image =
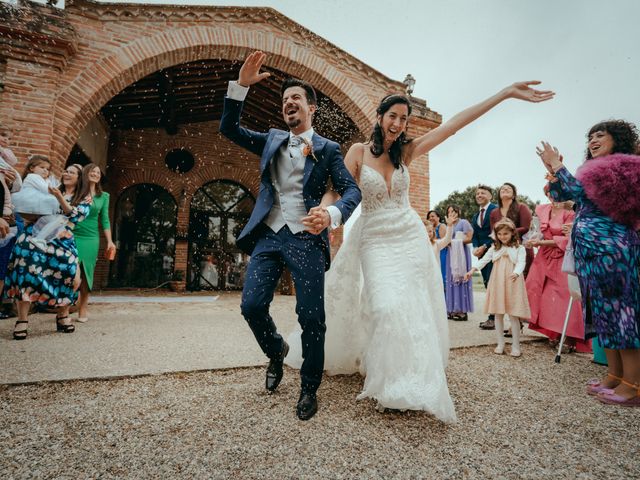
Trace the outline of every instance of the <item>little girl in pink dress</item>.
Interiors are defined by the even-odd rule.
[[[494,231],[496,239],[494,244],[480,260],[477,266],[473,268],[464,276],[468,280],[474,272],[483,268],[492,260],[493,266],[487,289],[487,294],[484,313],[495,314],[495,329],[497,336],[497,346],[493,352],[502,355],[505,349],[504,328],[504,314],[509,315],[512,333],[511,357],[521,357],[520,340],[520,319],[530,319],[530,310],[523,275],[526,262],[526,250],[519,242],[515,224],[506,217],[495,224]]]

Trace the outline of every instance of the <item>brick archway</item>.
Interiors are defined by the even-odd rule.
[[[179,66],[197,63],[208,64],[211,68],[193,68],[212,72],[211,81],[193,90],[210,91],[219,101],[227,81],[249,52],[259,49],[267,53],[267,67],[279,76],[288,75],[300,77],[312,83],[340,114],[334,120],[334,128],[340,128],[346,118],[349,127],[340,141],[344,149],[370,132],[379,100],[388,93],[405,91],[403,83],[388,77],[316,34],[271,8],[166,5],[106,4],[91,0],[66,0],[64,9],[54,9],[32,2],[23,2],[17,7],[0,2],[0,12],[10,20],[0,26],[3,36],[0,46],[0,74],[4,87],[0,93],[0,116],[14,133],[14,151],[22,164],[31,153],[49,155],[56,170],[61,169],[82,131],[84,144],[107,168],[107,191],[115,195],[126,187],[139,183],[152,183],[167,189],[179,205],[179,229],[187,227],[190,198],[201,185],[212,179],[223,178],[242,183],[256,196],[259,187],[258,158],[218,134],[219,105],[212,101],[202,107],[199,121],[189,122],[184,112],[177,132],[151,124],[136,124],[136,111],[130,125],[120,126],[92,121],[120,91],[139,84],[155,73],[180,73]],[[279,103],[276,98],[266,99],[261,96],[275,88],[277,81],[255,87],[246,120],[270,127],[274,118],[266,118]],[[412,163],[411,201],[420,213],[428,207],[428,160],[426,156]],[[439,125],[442,117],[429,108],[424,100],[412,98],[414,107],[409,135],[414,137]],[[187,147],[194,155],[199,168],[179,174],[165,167],[163,156],[172,145]],[[131,105],[146,107],[145,115],[156,113],[161,82],[157,91],[145,98],[144,85]],[[177,265],[187,262],[185,249],[176,254]],[[172,115],[161,115],[158,123],[166,127],[163,122]],[[187,114],[191,104],[184,102]]]
[[[338,104],[353,121],[361,132],[369,132],[375,112],[375,106],[365,91],[343,72],[317,55],[312,49],[298,44],[291,39],[275,38],[259,30],[248,32],[233,26],[187,26],[144,37],[110,52],[74,78],[68,86],[60,92],[54,106],[52,155],[54,162],[62,162],[67,156],[81,131],[102,106],[120,91],[130,84],[157,70],[179,64],[208,58],[243,59],[250,51],[263,50],[268,54],[267,65],[306,79]],[[284,56],[281,52],[287,52],[289,56]]]

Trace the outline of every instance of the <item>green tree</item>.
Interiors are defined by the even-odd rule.
[[[448,197],[437,204],[432,209],[437,211],[443,220],[446,213],[446,207],[449,205],[457,205],[461,210],[461,217],[470,221],[474,214],[479,210],[475,200],[475,194],[477,185],[471,185],[461,192],[457,190],[451,193]],[[534,212],[536,206],[541,202],[535,201],[524,195],[518,195],[518,201],[527,205]],[[494,193],[492,201],[497,204],[498,187],[492,189]]]

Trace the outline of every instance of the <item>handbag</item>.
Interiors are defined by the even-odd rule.
[[[105,249],[104,254],[104,258],[109,261],[113,261],[115,259],[116,253],[116,247],[114,247],[110,249],[109,248]]]

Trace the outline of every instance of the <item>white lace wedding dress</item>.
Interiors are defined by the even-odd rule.
[[[454,422],[456,417],[445,374],[449,348],[447,318],[441,274],[423,224],[418,215],[410,206],[408,196],[410,178],[407,166],[393,171],[390,193],[383,178],[374,168],[363,165],[360,186],[362,192],[361,215],[353,222],[349,221],[351,227],[325,278],[325,307],[326,313],[325,368],[329,374],[349,374],[359,371],[365,378],[363,389],[358,398],[374,398],[382,408],[426,410],[445,422]],[[291,350],[285,361],[288,365],[299,368],[302,362],[299,327],[289,338]]]

